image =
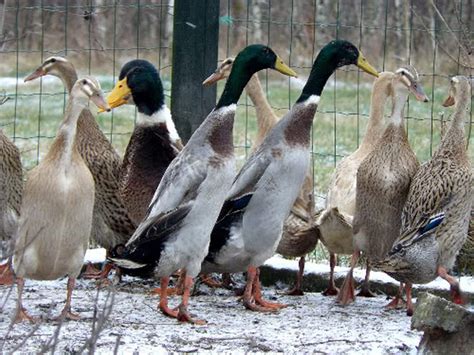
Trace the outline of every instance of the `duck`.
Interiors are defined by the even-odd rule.
[[[263,69],[272,68],[286,75],[296,75],[275,53],[272,49],[264,45],[254,44],[246,47],[237,55],[228,81],[220,98],[215,107],[193,134],[183,149],[167,169],[154,195],[146,216],[128,243],[117,250],[109,259],[123,267],[138,268],[154,265],[154,274],[161,279],[159,308],[166,315],[177,319],[182,322],[202,324],[203,320],[193,319],[187,310],[192,286],[195,278],[200,271],[202,262],[208,251],[210,235],[235,175],[235,163],[233,143],[233,128],[236,104],[245,86],[255,72]],[[167,290],[170,275],[180,269],[184,284],[181,302],[176,311],[168,307]]]
[[[365,135],[358,149],[339,162],[331,178],[327,195],[325,207],[317,220],[318,229],[321,235],[321,241],[329,252],[329,261],[330,267],[329,286],[321,293],[325,296],[337,295],[339,291],[334,282],[334,270],[336,263],[336,254],[352,255],[353,251],[352,239],[353,235],[352,224],[355,211],[356,189],[356,181],[357,171],[361,163],[372,151],[383,133],[385,127],[384,120],[384,110],[386,102],[391,95],[391,87],[394,73],[386,71],[381,73],[375,80],[372,87],[370,112]],[[371,296],[367,276],[358,295],[361,296]]]
[[[78,150],[93,176],[95,185],[95,197],[91,238],[108,252],[117,245],[126,243],[135,230],[137,225],[125,205],[120,193],[120,178],[122,159],[101,130],[90,109],[86,107],[80,114],[77,124],[77,130],[76,137]],[[59,56],[53,56],[48,58],[34,71],[23,80],[27,82],[48,75],[58,77],[63,83],[69,94],[78,78],[75,67],[67,58]],[[89,266],[83,277],[88,278],[106,278],[111,269],[110,265],[106,265],[100,272]]]
[[[404,66],[396,71],[391,84],[393,106],[390,120],[382,135],[372,150],[361,163],[357,171],[356,184],[355,212],[353,220],[353,251],[351,259],[351,267],[343,283],[341,291],[337,296],[337,301],[342,305],[347,305],[355,301],[353,271],[362,250],[369,261],[380,260],[387,254],[398,235],[401,223],[401,213],[407,197],[411,181],[419,167],[418,159],[410,146],[404,126],[403,110],[409,93],[413,93],[417,101],[429,102],[419,81],[419,74],[413,66]],[[369,284],[370,264],[363,283]]]
[[[22,302],[22,296],[25,278],[37,280],[52,280],[68,276],[66,304],[57,319],[69,319],[76,320],[81,317],[71,311],[71,298],[76,279],[81,270],[88,245],[93,221],[94,191],[94,180],[86,164],[79,153],[76,137],[78,121],[82,110],[86,108],[90,99],[98,108],[109,109],[103,96],[99,82],[94,77],[86,76],[76,81],[71,90],[63,120],[48,152],[44,158],[28,175],[23,195],[13,257],[13,266],[17,282],[18,299],[14,322],[20,322],[25,320],[36,321],[25,309]]]
[[[236,177],[221,211],[217,222],[211,234],[209,252],[202,265],[203,273],[218,272],[238,272],[247,271],[247,281],[242,299],[245,307],[250,310],[263,312],[279,310],[287,305],[267,301],[263,299],[259,278],[259,266],[274,254],[281,239],[284,224],[299,193],[304,182],[310,164],[310,134],[314,116],[324,87],[329,78],[336,69],[345,65],[354,64],[376,77],[379,73],[370,65],[362,54],[352,43],[342,40],[333,40],[323,47],[314,62],[309,78],[299,98],[287,114],[271,129],[255,152],[251,155]]]
[[[121,169],[120,186],[121,196],[132,218],[137,225],[143,220],[146,215],[148,207],[157,188],[167,168],[176,157],[182,148],[182,143],[174,124],[170,111],[165,103],[165,98],[162,81],[157,70],[153,64],[145,60],[136,59],[128,62],[121,68],[118,81],[108,97],[108,101],[111,107],[115,108],[125,104],[131,104],[136,106],[138,112],[136,124],[126,149]]]
[[[0,239],[2,243],[2,253],[0,259],[7,259],[6,263],[0,265],[0,285],[9,285],[13,284],[13,272],[11,267],[12,241],[17,229],[23,189],[23,170],[19,150],[13,142],[0,129]]]
[[[303,186],[298,196],[284,225],[282,237],[278,246],[276,252],[287,258],[294,258],[299,257],[299,268],[294,287],[287,292],[288,295],[303,295],[302,286],[301,288],[304,271],[305,259],[305,255],[315,249],[319,238],[319,231],[314,222],[313,181],[312,176],[308,169]],[[257,150],[270,130],[273,128],[280,119],[274,112],[266,98],[259,79],[258,74],[254,74],[249,81],[245,89],[256,109],[257,127],[256,136],[251,148],[251,152]],[[209,82],[215,82],[219,80],[228,78],[234,59],[231,57],[224,60],[214,73],[202,83],[207,86]]]
[[[452,302],[463,305],[466,301],[461,292],[458,281],[448,273],[453,267],[457,255],[467,238],[472,206],[473,193],[472,189],[473,181],[472,165],[467,152],[464,124],[471,102],[471,87],[468,79],[463,76],[454,76],[451,80],[449,94],[442,106],[455,106],[451,118],[451,123],[440,144],[430,160],[423,164],[414,176],[402,214],[400,232],[385,259],[373,263],[373,268],[385,272],[400,282],[405,283],[407,315],[412,316],[414,308],[411,295],[412,285],[428,283],[439,276],[449,283]]]

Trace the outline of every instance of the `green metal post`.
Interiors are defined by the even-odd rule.
[[[179,133],[183,141],[187,142],[192,134],[196,130],[207,115],[214,108],[216,101],[216,86],[208,87],[202,87],[203,80],[214,71],[217,65],[218,53],[219,7],[219,0],[176,0],[174,10],[172,77],[171,104],[171,111]]]

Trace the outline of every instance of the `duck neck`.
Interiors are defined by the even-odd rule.
[[[316,59],[307,82],[303,89],[302,93],[298,99],[296,103],[304,102],[310,97],[314,95],[321,96],[323,90],[329,78],[337,68],[336,62],[322,50]]]
[[[72,156],[77,149],[76,144],[76,132],[78,119],[82,111],[86,106],[87,102],[82,102],[82,100],[70,97],[67,106],[64,118],[60,126],[54,142],[50,150],[50,154],[55,158],[59,158],[62,164],[69,165],[71,161]]]
[[[404,109],[406,101],[408,97],[408,91],[404,88],[394,88],[392,100],[393,102],[391,118],[391,123],[397,126],[403,126],[404,120]]]
[[[470,95],[468,90],[459,92],[459,95],[455,99],[455,105],[453,114],[452,119],[451,127],[454,127],[463,131],[464,131],[464,120],[467,109],[468,110],[470,103]]]
[[[63,63],[65,64],[59,66],[58,69],[59,74],[58,76],[62,81],[68,92],[69,94],[71,91],[73,86],[77,80],[78,79],[76,70],[75,69],[71,63]]]
[[[230,76],[225,85],[224,90],[216,106],[216,109],[232,105],[237,103],[241,95],[244,88],[247,84],[252,76],[256,72],[249,67],[247,62],[237,57],[233,65]]]
[[[165,125],[170,137],[171,141],[175,142],[181,139],[180,138],[171,115],[171,113],[167,106],[163,103],[161,107],[155,112],[150,115],[139,111],[137,115],[137,126],[146,128],[149,127],[154,127],[158,125]]]
[[[383,132],[384,124],[384,111],[385,105],[387,100],[390,95],[389,90],[391,85],[390,80],[385,80],[379,81],[377,80],[374,84],[372,91],[371,98],[371,106],[369,118],[366,133],[362,141],[361,146],[367,145],[372,146],[376,144]]]
[[[257,120],[257,139],[256,144],[259,144],[263,139],[271,128],[275,125],[278,120],[266,98],[259,79],[257,74],[254,74],[249,81],[246,87],[246,91],[255,107]]]
[[[451,119],[451,124],[443,138],[436,154],[438,156],[455,157],[468,161],[469,159],[467,155],[464,128],[464,120],[467,109],[468,110],[470,102],[470,95],[466,92],[462,92],[455,98],[455,107]]]

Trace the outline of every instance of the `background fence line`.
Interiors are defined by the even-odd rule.
[[[449,77],[455,74],[472,75],[472,42],[473,0],[448,1],[348,0],[279,1],[265,0],[220,0],[219,59],[234,55],[247,44],[260,42],[269,45],[301,75],[299,79],[286,79],[271,70],[259,75],[271,105],[281,117],[297,98],[319,49],[329,40],[335,38],[348,39],[360,47],[370,62],[380,70],[394,70],[402,64],[413,64],[423,77],[423,84],[431,100],[427,105],[409,100],[405,111],[406,126],[411,144],[421,161],[428,159],[439,144],[441,119],[447,119],[450,111],[440,107],[449,85]],[[57,0],[2,0],[0,4],[0,86],[11,99],[0,108],[0,126],[20,147],[25,168],[29,169],[38,163],[55,134],[65,106],[66,94],[58,79],[45,78],[34,83],[24,84],[22,79],[50,55],[66,55],[80,72],[98,76],[105,91],[110,90],[123,63],[134,58],[148,59],[159,68],[169,103],[172,47],[173,0],[113,0],[63,1]],[[314,124],[312,152],[316,194],[321,198],[318,203],[322,204],[332,171],[339,160],[357,148],[364,133],[369,110],[371,79],[353,66],[337,72],[329,82]],[[134,124],[135,110],[130,107],[97,117],[101,127],[117,149],[123,152]],[[235,133],[236,152],[241,161],[247,157],[256,132],[255,115],[250,98],[242,97],[238,109]],[[466,131],[470,142],[469,153],[472,158],[472,109]]]

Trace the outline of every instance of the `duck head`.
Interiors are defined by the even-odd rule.
[[[222,62],[222,63],[216,70],[216,71],[203,81],[202,85],[207,86],[211,85],[214,83],[220,80],[228,78],[232,69],[233,61],[234,63],[234,58],[230,57],[226,59]]]
[[[118,81],[112,91],[108,96],[107,100],[111,108],[118,107],[125,104],[135,104],[139,112],[149,116],[158,111],[164,104],[164,95],[162,83],[157,70],[151,63],[145,60],[132,60],[124,65],[121,70]]]
[[[104,111],[110,111],[110,108],[105,99],[102,92],[100,84],[94,77],[90,76],[86,76],[78,80],[77,80],[73,87],[71,92],[71,96],[77,102],[81,104],[85,107],[88,103],[90,99],[98,108]]]
[[[312,67],[311,73],[299,99],[298,98],[297,103],[305,101],[313,95],[320,96],[328,79],[336,69],[347,65],[354,64],[364,71],[376,77],[379,75],[377,70],[371,65],[360,51],[350,42],[343,40],[333,40],[324,46],[319,53]]]
[[[65,58],[58,56],[53,56],[48,58],[33,72],[27,76],[23,81],[26,82],[33,80],[46,75],[52,75],[57,77],[62,78],[61,73],[64,69],[74,69],[73,65]]]
[[[471,87],[471,83],[466,77],[462,76],[455,76],[451,78],[450,87],[448,96],[445,100],[442,105],[446,107],[452,106],[456,104],[456,98],[465,93],[468,98],[470,95]]]
[[[395,72],[395,76],[393,82],[394,90],[401,89],[406,89],[413,94],[418,101],[427,102],[430,100],[425,93],[423,88],[420,83],[420,78],[418,73],[416,69],[412,66],[407,65],[399,68]]]
[[[238,100],[244,88],[250,79],[252,75],[261,70],[266,69],[273,69],[285,75],[297,77],[297,74],[283,62],[281,58],[268,46],[258,44],[254,44],[246,47],[239,53],[233,62],[231,71],[222,95],[216,107],[217,108],[237,103]],[[206,80],[208,85],[213,83],[220,78],[214,76],[214,79]]]

